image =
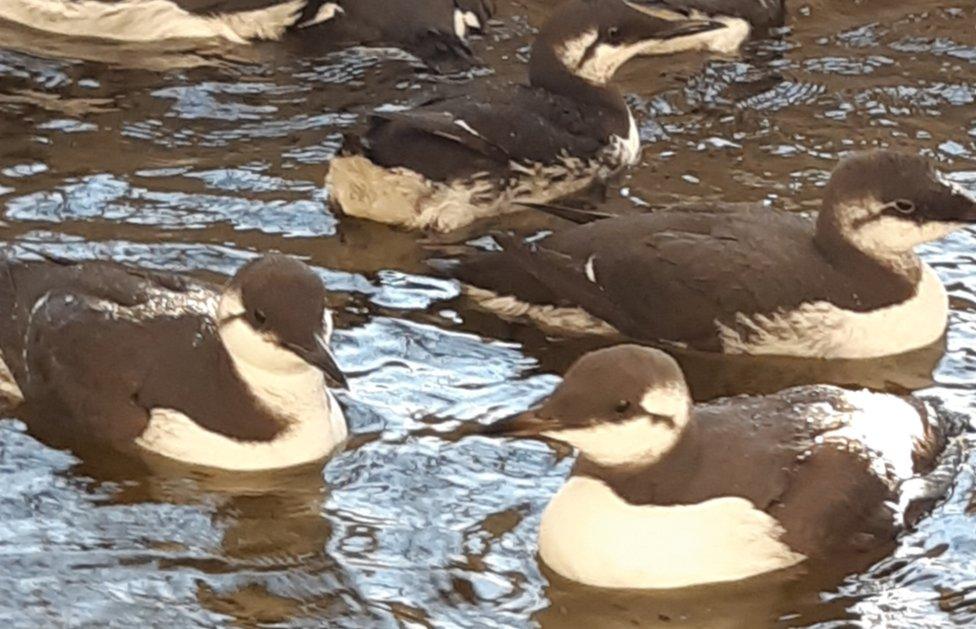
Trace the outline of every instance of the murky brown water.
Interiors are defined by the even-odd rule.
[[[839,625],[923,627],[976,623],[976,531],[973,439],[965,438],[946,468],[954,475],[952,494],[887,561],[840,584],[788,578],[669,594],[607,594],[567,584],[539,569],[533,536],[542,509],[561,483],[572,461],[540,443],[440,439],[427,433],[518,411],[552,388],[556,373],[589,345],[579,340],[547,340],[537,332],[467,310],[453,283],[427,276],[416,236],[330,216],[320,184],[343,133],[361,128],[363,113],[386,102],[403,106],[465,86],[462,79],[433,77],[395,52],[357,51],[310,55],[275,45],[198,51],[69,42],[3,25],[0,29],[0,206],[7,240],[80,258],[104,257],[162,268],[230,272],[257,251],[275,249],[306,256],[344,298],[337,344],[338,359],[355,377],[345,401],[358,442],[325,468],[274,475],[213,477],[171,469],[125,470],[113,460],[85,462],[32,440],[16,419],[0,420],[0,620],[11,626],[192,626],[266,623],[278,626],[522,626],[537,622],[552,627]],[[976,9],[970,0],[818,0],[790,5],[790,28],[740,59],[694,56],[636,61],[621,76],[646,142],[643,165],[610,189],[606,205],[617,212],[688,199],[767,200],[786,211],[816,210],[819,188],[840,152],[879,144],[924,151],[939,160],[958,182],[976,189]],[[976,370],[976,233],[966,231],[924,250],[952,293],[954,311],[945,356],[934,350],[888,360],[826,366],[794,361],[720,361],[700,356],[682,357],[698,398],[820,380],[898,390],[920,389],[952,410],[972,416]],[[520,78],[530,26],[540,23],[547,1],[500,1],[504,25],[478,47],[498,70],[485,81]],[[504,222],[529,231],[553,224],[540,216],[522,215]]]

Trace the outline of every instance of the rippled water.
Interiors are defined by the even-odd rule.
[[[396,51],[355,50],[310,56],[284,46],[192,50],[175,46],[145,48],[64,41],[9,26],[0,26],[0,202],[4,234],[19,247],[57,251],[73,258],[109,258],[160,268],[228,273],[259,251],[279,250],[307,257],[342,300],[336,353],[354,378],[345,402],[356,440],[324,469],[268,475],[217,477],[165,468],[129,469],[114,461],[81,461],[34,441],[15,418],[0,420],[0,620],[12,626],[273,624],[355,626],[523,626],[534,622],[553,627],[843,625],[918,627],[976,623],[976,531],[973,438],[963,438],[945,464],[954,477],[951,494],[889,560],[838,585],[781,580],[666,594],[603,593],[564,583],[536,563],[534,533],[541,511],[571,467],[571,455],[531,441],[502,442],[480,437],[452,438],[454,429],[519,411],[552,388],[559,371],[590,345],[582,341],[546,339],[536,331],[468,310],[453,283],[427,276],[417,236],[330,215],[320,182],[345,133],[363,128],[363,114],[380,105],[407,106],[476,81],[519,79],[531,31],[548,9],[544,0],[501,1],[502,25],[476,47],[498,72],[471,77],[435,77]],[[741,58],[645,59],[626,67],[620,80],[636,113],[645,145],[644,163],[608,191],[607,207],[618,212],[689,199],[764,200],[787,211],[816,210],[820,188],[840,152],[887,145],[930,154],[963,185],[976,190],[976,9],[969,0],[815,0],[790,3],[790,27]],[[924,254],[950,288],[954,310],[945,355],[932,351],[867,363],[819,365],[794,361],[719,361],[703,356],[681,357],[698,399],[819,380],[899,390],[922,389],[954,412],[974,414],[976,234],[970,230],[926,248]],[[542,217],[522,214],[498,223],[528,232],[555,225]]]

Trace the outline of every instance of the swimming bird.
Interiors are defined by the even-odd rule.
[[[407,50],[433,66],[451,70],[472,65],[473,57],[467,43],[468,36],[485,28],[494,8],[493,0],[4,0],[0,5],[0,18],[39,30],[67,36],[136,42],[148,42],[177,39],[221,39],[240,44],[261,40],[277,40],[289,34],[300,34],[330,45],[393,45]]]
[[[109,262],[74,263],[62,260],[0,261],[0,317],[6,322],[0,331],[0,387],[8,400],[23,400],[27,426],[42,439],[82,450],[108,445],[128,454],[152,453],[184,463],[231,470],[255,470],[290,467],[324,459],[347,438],[345,417],[327,385],[347,386],[329,347],[333,324],[321,278],[302,262],[283,255],[268,255],[245,264],[224,287],[176,275],[139,270]]]
[[[678,364],[663,351],[635,345],[619,345],[584,355],[567,372],[561,384],[535,408],[488,428],[492,434],[553,440],[572,445],[579,453],[571,476],[546,507],[538,530],[539,554],[547,566],[567,579],[602,588],[667,589],[736,581],[801,565],[828,564],[846,573],[863,570],[892,550],[898,534],[932,507],[939,497],[921,478],[935,467],[946,440],[938,415],[918,400],[868,391],[848,391],[830,386],[804,386],[761,397],[734,397],[694,406]]]
[[[772,28],[783,26],[786,14],[785,0],[635,0],[635,4],[653,10],[663,11],[672,10],[696,19],[707,19],[722,23],[725,26],[700,42],[700,49],[708,51],[727,54],[734,53],[753,35],[765,33]]]
[[[698,45],[700,38],[724,25],[713,21],[688,18],[678,12],[644,9],[624,0],[570,0],[555,10],[536,36],[529,64],[529,85],[497,87],[488,94],[474,93],[432,102],[405,112],[374,112],[371,127],[364,137],[346,145],[343,155],[331,161],[326,179],[332,205],[345,214],[410,228],[449,232],[481,218],[523,209],[519,204],[546,202],[576,193],[638,162],[641,151],[638,128],[621,93],[608,83],[620,66],[636,55],[673,52]]]
[[[821,209],[816,219],[760,207],[745,212],[715,204],[696,204],[645,214],[611,217],[568,228],[527,246],[508,238],[505,251],[472,254],[451,269],[477,304],[506,318],[529,318],[557,332],[614,332],[637,340],[730,354],[777,355],[822,358],[871,358],[902,353],[936,343],[942,336],[948,321],[948,295],[936,274],[912,249],[976,222],[976,196],[944,177],[925,157],[880,150],[855,154],[840,161],[824,190]]]

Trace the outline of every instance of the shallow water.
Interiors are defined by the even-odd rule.
[[[451,437],[452,429],[519,411],[552,388],[558,372],[593,343],[554,338],[468,310],[453,283],[428,275],[418,237],[330,215],[321,185],[325,166],[346,133],[363,128],[364,114],[379,105],[407,106],[466,86],[466,77],[437,78],[395,51],[300,52],[284,46],[191,50],[177,45],[151,49],[65,41],[0,25],[0,203],[4,232],[22,254],[44,249],[75,258],[108,258],[166,269],[229,273],[258,251],[279,250],[303,256],[317,266],[342,305],[335,349],[353,384],[344,401],[357,440],[324,469],[241,477],[190,475],[158,463],[148,472],[109,460],[84,462],[34,441],[15,418],[0,421],[0,620],[12,626],[272,624],[354,626],[750,626],[811,624],[917,627],[976,623],[975,440],[964,436],[944,466],[954,479],[949,498],[870,573],[820,588],[788,578],[665,595],[605,594],[566,584],[538,566],[533,536],[541,511],[572,465],[571,455],[539,443]],[[976,190],[976,10],[968,0],[907,0],[895,3],[818,0],[791,4],[790,27],[738,59],[694,55],[634,62],[620,75],[645,139],[644,163],[608,190],[607,207],[618,212],[692,198],[762,201],[791,212],[816,209],[820,186],[841,152],[863,147],[890,146],[929,153],[961,184]],[[976,232],[967,230],[925,249],[924,256],[948,284],[954,309],[944,357],[940,348],[882,361],[822,366],[792,361],[718,361],[700,356],[681,357],[698,399],[819,380],[921,393],[966,416],[974,415]],[[519,79],[529,33],[548,9],[543,0],[501,2],[503,26],[475,46],[498,71],[469,81]],[[544,218],[524,214],[496,223],[528,231],[557,225]]]

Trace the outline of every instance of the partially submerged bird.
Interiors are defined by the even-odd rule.
[[[689,206],[645,214],[606,218],[570,228],[527,246],[510,238],[503,251],[471,254],[451,271],[467,285],[465,289],[482,307],[506,318],[527,318],[551,330],[564,333],[619,332],[633,339],[732,354],[777,355],[822,358],[871,358],[901,353],[933,344],[943,336],[948,316],[948,297],[936,273],[914,253],[913,248],[976,222],[976,197],[939,173],[925,157],[876,150],[847,157],[838,165],[825,189],[818,219],[761,208],[739,212],[716,205]]]
[[[692,18],[712,20],[723,24],[724,28],[701,41],[701,49],[719,53],[732,53],[738,50],[752,35],[766,33],[769,29],[784,25],[786,15],[785,0],[634,0],[636,5],[657,9],[670,9]]]
[[[541,29],[533,45],[529,68],[529,84],[498,88],[489,95],[471,94],[432,102],[409,111],[374,113],[372,125],[359,147],[346,147],[345,155],[331,161],[326,181],[332,204],[345,214],[410,228],[451,231],[481,218],[521,210],[524,203],[542,203],[577,193],[638,162],[640,154],[639,130],[621,93],[608,83],[620,66],[636,55],[674,52],[699,46],[701,39],[724,26],[720,23],[687,17],[672,10],[642,7],[624,0],[569,0],[554,12]]]
[[[453,70],[472,65],[473,58],[467,44],[468,36],[485,28],[494,6],[492,0],[4,0],[0,5],[0,18],[36,29],[67,36],[135,42],[149,42],[178,39],[221,39],[240,44],[261,40],[277,40],[290,34],[302,35],[329,45],[389,45],[401,47],[437,68]]]
[[[8,400],[25,402],[24,415],[30,429],[42,439],[80,449],[107,445],[129,454],[148,452],[189,464],[233,470],[256,470],[288,467],[324,459],[347,438],[345,417],[327,385],[347,386],[329,348],[332,326],[325,287],[319,277],[301,261],[282,255],[268,255],[248,263],[223,287],[174,275],[143,271],[108,262],[0,261],[0,316],[6,323],[0,330],[0,388]]]
[[[829,386],[800,387],[761,397],[736,397],[693,406],[681,369],[673,359],[659,350],[633,345],[621,345],[586,354],[569,369],[562,383],[538,407],[488,428],[494,434],[555,440],[574,446],[580,453],[571,476],[544,510],[539,531],[539,554],[546,564],[563,577],[596,587],[666,589],[735,581],[804,564],[825,563],[845,573],[863,570],[892,550],[898,534],[927,511],[939,497],[920,478],[934,468],[946,442],[936,414],[916,399],[865,391],[853,392]]]

